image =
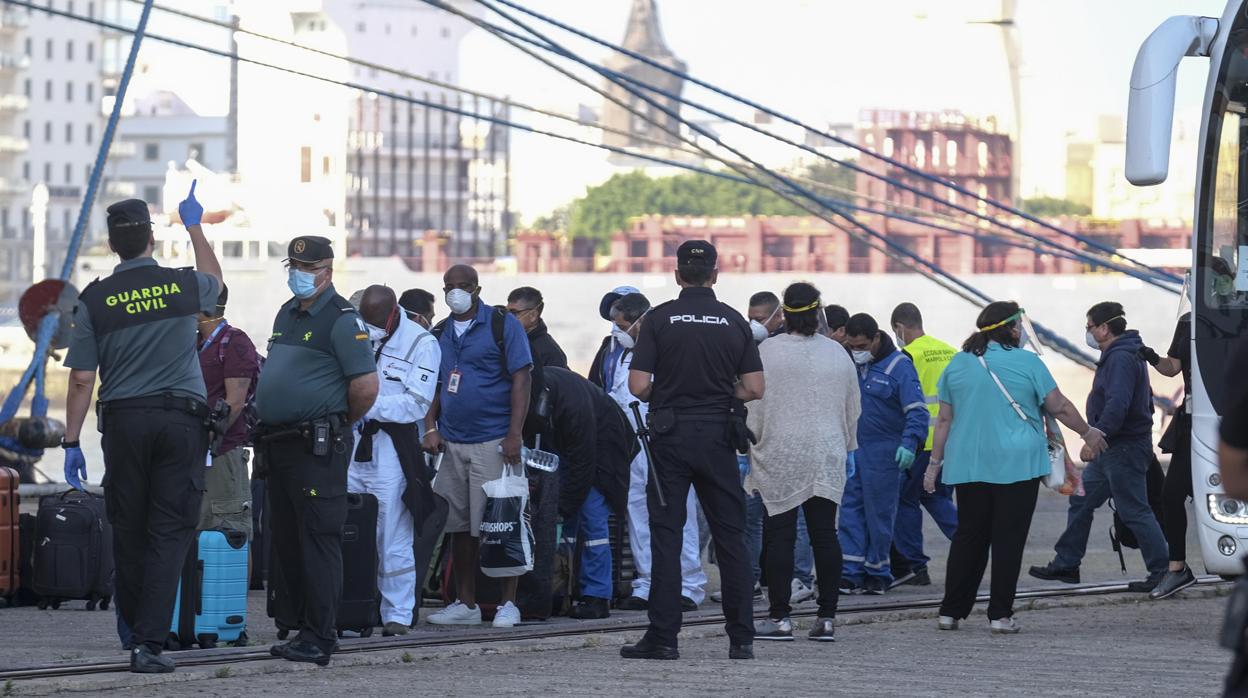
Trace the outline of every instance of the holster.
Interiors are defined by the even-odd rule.
[[[670,433],[675,430],[677,422],[677,416],[675,410],[669,407],[650,410],[647,415],[647,420],[650,433],[656,435],[662,436]]]

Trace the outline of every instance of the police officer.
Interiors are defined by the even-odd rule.
[[[280,629],[300,631],[292,641],[271,647],[271,654],[293,661],[327,665],[336,642],[336,610],[342,594],[341,532],[346,518],[347,477],[353,439],[350,427],[371,408],[380,390],[369,332],[353,306],[336,292],[332,283],[333,250],[327,238],[303,235],[292,240],[287,251],[288,286],[294,295],[277,313],[256,392],[256,409],[260,421],[258,457],[266,463],[272,538],[274,585],[269,598],[278,600],[276,618]]]
[[[729,306],[716,300],[712,287],[717,279],[717,251],[708,241],[687,241],[678,248],[675,278],[681,289],[678,299],[656,306],[641,324],[630,369],[629,390],[640,400],[650,402],[649,420],[656,477],[648,483],[648,507],[652,532],[653,565],[648,630],[638,643],[621,648],[623,658],[678,659],[677,638],[681,623],[681,564],[682,531],[687,515],[686,496],[692,483],[710,524],[723,584],[723,608],[732,659],[753,659],[752,573],[745,546],[745,502],[735,454],[746,446],[743,416],[732,413],[733,400],[751,401],[764,396],[763,366],[747,320]]]
[[[108,245],[122,260],[111,275],[90,284],[82,291],[74,312],[74,328],[65,365],[71,369],[67,397],[67,425],[64,444],[66,482],[81,489],[87,468],[79,438],[99,371],[101,379],[97,409],[105,466],[103,481],[107,512],[114,532],[112,552],[116,568],[116,604],[124,623],[133,631],[130,670],[137,673],[167,673],[175,669],[173,660],[160,654],[169,631],[177,585],[198,522],[208,447],[206,392],[196,353],[196,325],[200,313],[213,312],[222,286],[220,266],[200,226],[202,208],[194,198],[195,183],[178,208],[194,249],[198,271],[162,267],[152,258],[154,237],[147,203],[134,199],[118,202],[107,208]]]

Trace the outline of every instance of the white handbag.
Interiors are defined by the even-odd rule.
[[[1026,413],[1008,391],[995,373],[991,370],[983,356],[978,356],[979,362],[988,372],[1017,415],[1025,422],[1035,427],[1046,440],[1050,471],[1044,479],[1044,484],[1051,489],[1057,490],[1065,484],[1066,470],[1065,448],[1061,441],[1049,437],[1043,424],[1029,418]],[[1052,432],[1060,434],[1055,424]],[[1046,417],[1047,420],[1056,422],[1052,417]]]

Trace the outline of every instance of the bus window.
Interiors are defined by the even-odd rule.
[[[1203,284],[1201,289],[1204,302],[1211,308],[1243,307],[1248,305],[1248,288],[1236,288],[1235,277],[1240,264],[1248,265],[1248,258],[1240,254],[1248,242],[1248,216],[1240,216],[1240,207],[1248,204],[1244,189],[1248,182],[1248,178],[1241,177],[1241,171],[1248,162],[1243,146],[1248,146],[1243,137],[1248,123],[1241,114],[1243,106],[1233,103],[1223,115],[1217,151],[1217,164],[1213,179],[1212,212],[1208,233],[1200,252]]]

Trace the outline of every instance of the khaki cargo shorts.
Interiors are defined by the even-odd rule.
[[[445,443],[445,452],[432,488],[448,502],[448,514],[444,532],[449,533],[468,533],[477,538],[486,503],[486,495],[482,487],[485,482],[499,478],[503,475],[504,462],[500,447],[502,438],[478,444]]]
[[[218,529],[244,531],[250,541],[253,533],[251,490],[248,466],[248,452],[244,447],[238,447],[213,459],[212,464],[205,472],[206,491],[202,500],[199,530]]]

